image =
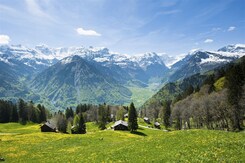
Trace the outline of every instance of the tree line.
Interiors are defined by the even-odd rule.
[[[43,105],[39,104],[36,107],[32,101],[28,102],[26,102],[22,99],[19,99],[17,103],[14,103],[10,101],[0,99],[0,123],[16,122],[20,122],[22,124],[26,124],[29,120],[30,122],[39,123],[44,122],[47,120],[47,116],[49,113],[48,111]]]

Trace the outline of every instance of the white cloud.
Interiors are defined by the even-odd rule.
[[[28,10],[32,15],[47,19],[52,20],[50,21],[55,21],[51,16],[46,13],[44,9],[43,9],[39,3],[41,2],[45,2],[46,1],[32,0],[25,0],[26,4],[26,6]],[[46,5],[45,7],[47,7]]]
[[[230,26],[227,31],[230,32],[230,31],[234,31],[236,28],[237,27],[231,26]]]
[[[0,35],[0,44],[9,44],[10,40],[10,37],[6,35]]]
[[[101,34],[96,32],[97,31],[91,30],[86,30],[82,28],[77,28],[76,30],[79,35],[90,36],[101,36]]]
[[[215,40],[209,39],[207,39],[203,42],[206,43],[211,43]]]
[[[211,29],[213,30],[212,31],[216,32],[214,31],[219,31],[223,30],[219,27],[215,27]]]

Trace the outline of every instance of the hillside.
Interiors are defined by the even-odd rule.
[[[234,133],[221,131],[199,130],[190,130],[166,132],[159,130],[153,130],[144,128],[140,128],[138,134],[132,134],[126,131],[117,131],[109,130],[99,131],[94,123],[87,123],[88,133],[84,135],[58,134],[54,133],[40,133],[39,125],[31,124],[25,126],[13,123],[6,124],[0,124],[0,158],[4,158],[6,162],[92,162],[142,162],[143,159],[146,162],[191,162],[220,162],[224,161],[231,162],[245,162],[245,153],[243,149],[243,145],[245,142],[244,132]]]
[[[210,75],[209,73],[205,74],[202,75],[198,73],[198,74],[188,77],[180,81],[172,82],[168,83],[162,87],[159,91],[146,101],[141,107],[141,109],[149,109],[157,107],[157,108],[162,107],[162,102],[170,100],[173,100],[185,92],[189,93],[188,92],[188,89],[192,89],[192,91],[195,89],[199,88],[203,83],[209,76]]]
[[[105,73],[105,71],[101,71],[102,67],[93,62],[89,62],[78,56],[72,56],[64,59],[52,66],[47,69],[38,75],[32,82],[31,87],[42,96],[46,96],[52,103],[55,107],[64,106],[67,104],[72,104],[87,103],[100,104],[105,102],[109,104],[120,104],[129,103],[131,94],[130,90],[125,87],[121,86],[115,79]]]
[[[203,85],[208,84],[214,84],[216,90],[219,91],[224,88],[224,78],[225,72],[227,72],[230,68],[232,64],[232,63],[222,66],[218,67],[215,69],[202,74],[199,74],[199,73],[175,82],[171,82],[162,87],[160,90],[144,103],[141,107],[141,109],[148,109],[155,108],[159,109],[162,107],[162,103],[165,101],[169,101],[170,100],[174,102],[175,102],[181,98],[185,97],[199,90]],[[234,63],[241,64],[240,62],[244,62],[244,57],[242,57],[234,62]],[[213,80],[218,80],[216,81],[211,81]]]

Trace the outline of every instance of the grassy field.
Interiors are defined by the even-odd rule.
[[[16,123],[9,123],[7,124],[0,124],[0,157],[4,158],[6,162],[245,162],[245,132],[235,133],[221,131],[199,130],[191,130],[166,132],[159,130],[155,130],[140,128],[136,134],[132,134],[126,131],[115,131],[111,130],[99,131],[94,123],[87,123],[87,134],[83,135],[73,135],[57,133],[40,133],[40,125],[34,124],[29,124],[24,126]]]

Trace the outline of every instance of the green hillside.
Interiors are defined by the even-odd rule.
[[[245,152],[244,148],[245,140],[245,136],[244,132],[235,133],[222,131],[200,130],[189,130],[165,132],[160,130],[154,130],[141,127],[138,131],[138,134],[131,134],[130,132],[107,130],[99,131],[97,126],[92,123],[87,123],[87,134],[81,135],[77,135],[54,133],[41,133],[38,124],[29,124],[24,126],[16,123],[9,123],[5,124],[0,124],[0,158],[4,158],[6,162],[190,162],[245,162]]]

